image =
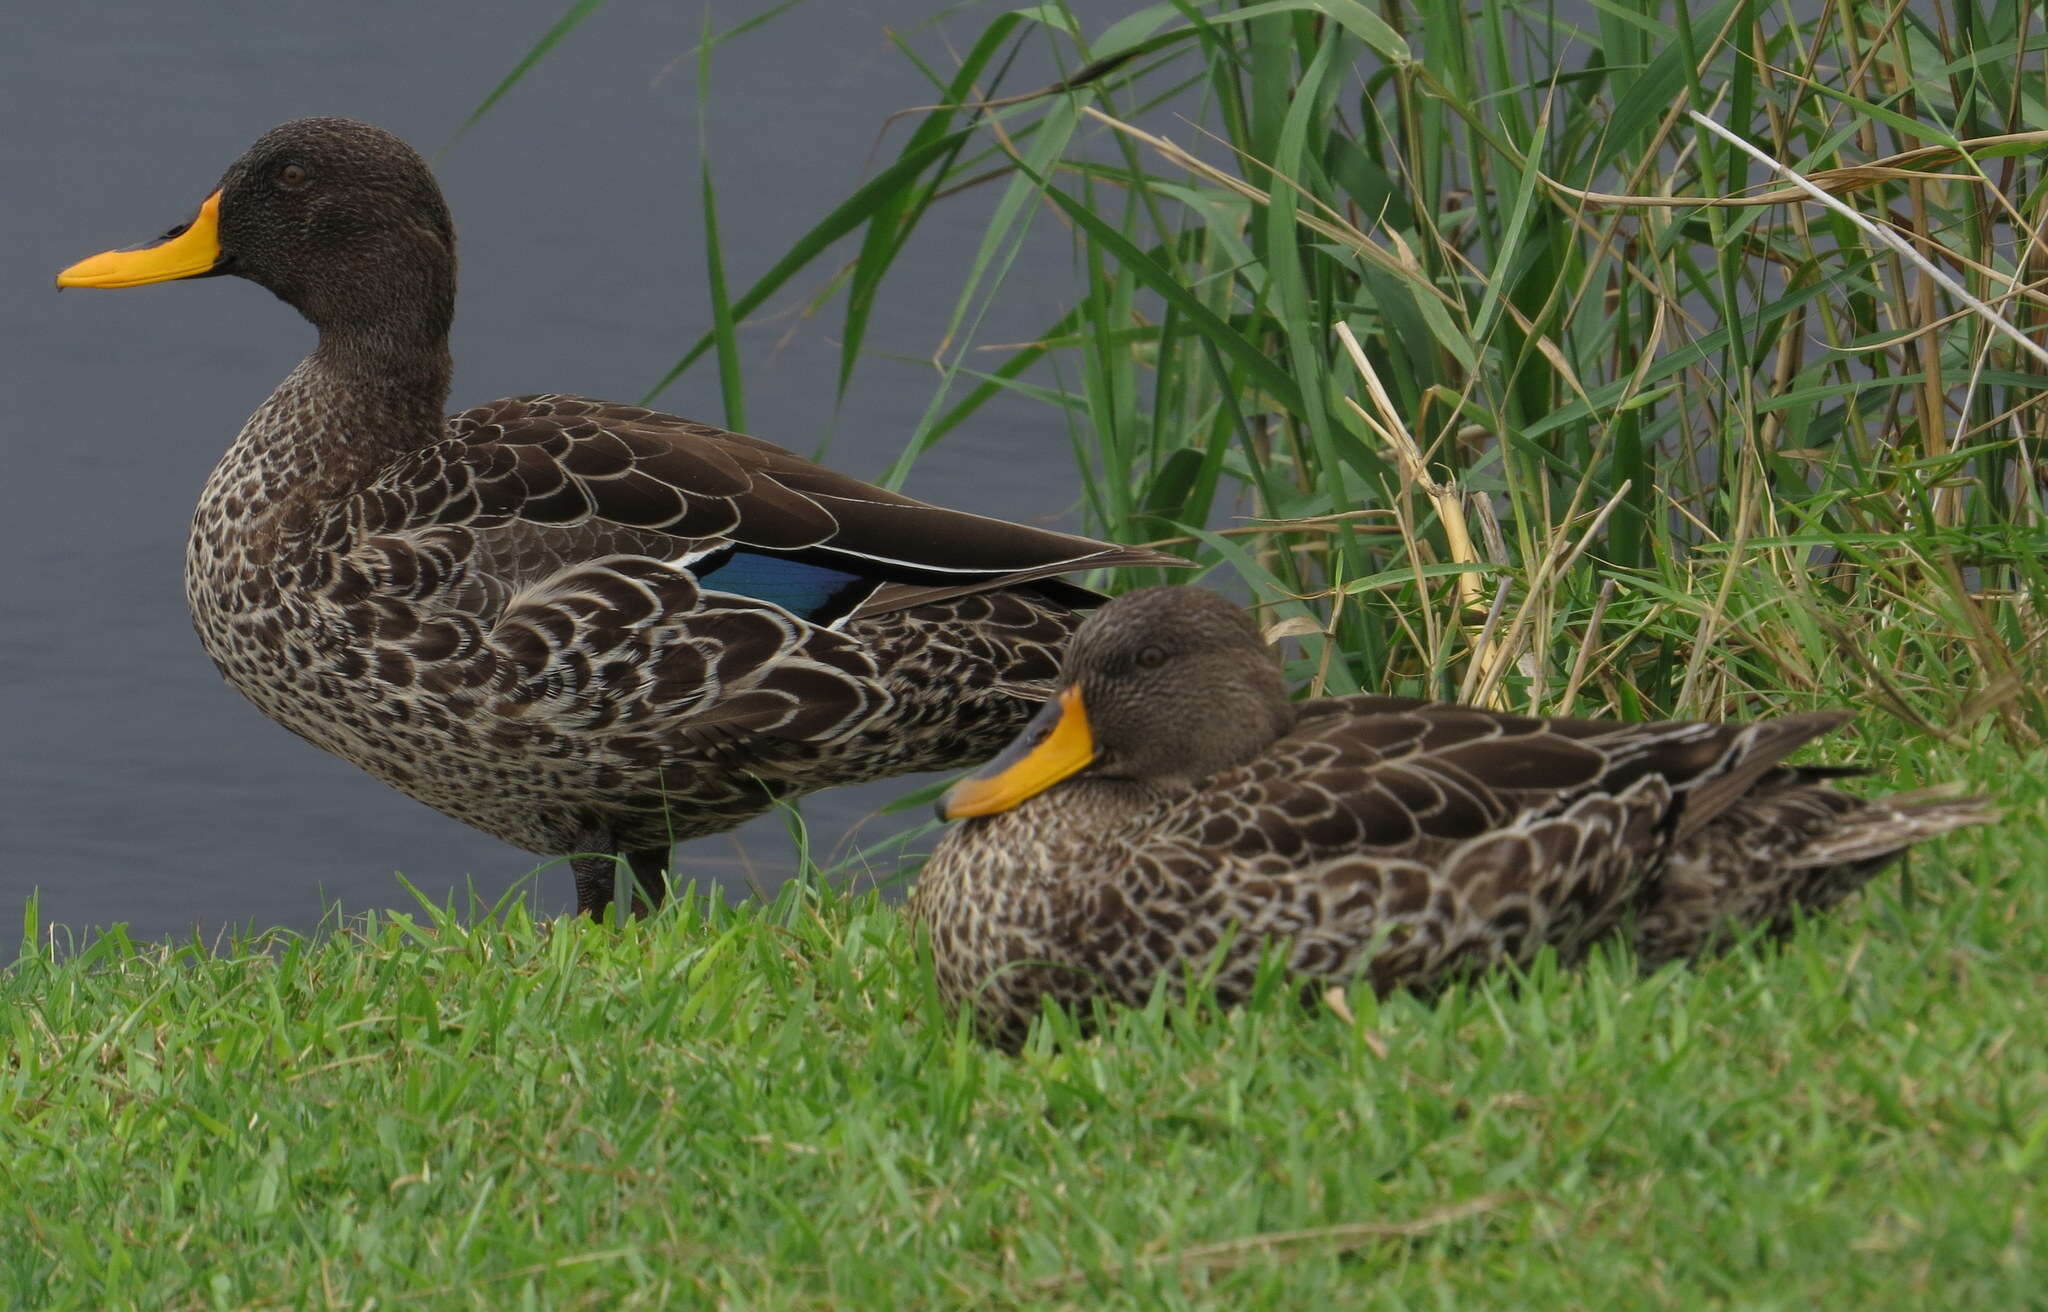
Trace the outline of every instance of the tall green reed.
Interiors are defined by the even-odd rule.
[[[1620,0],[1567,17],[1548,5],[1440,0],[1171,0],[1121,14],[1057,1],[996,14],[944,66],[898,42],[933,88],[897,153],[719,313],[660,385],[730,340],[731,326],[857,237],[816,300],[843,293],[841,388],[862,358],[868,315],[893,271],[916,260],[916,225],[937,204],[984,204],[988,228],[950,316],[932,326],[945,372],[891,479],[1007,390],[1059,407],[1072,429],[1092,527],[1125,540],[1169,540],[1243,578],[1278,632],[1303,640],[1306,676],[1325,689],[1386,688],[1577,712],[1740,714],[1757,699],[1874,700],[1926,732],[2040,738],[2048,700],[2028,673],[2042,646],[2041,380],[2030,359],[1898,254],[1806,199],[1687,117],[1701,112],[1896,232],[2024,330],[2040,325],[2048,41],[2028,7],[1967,0],[1866,5],[1827,1],[1813,14],[1733,0],[1708,7]],[[999,354],[976,343],[974,324],[1015,272],[1022,233],[1047,222],[1070,233],[1077,273],[1070,305],[1032,341]],[[1054,84],[1016,94],[998,83],[1021,52],[1061,70]]]

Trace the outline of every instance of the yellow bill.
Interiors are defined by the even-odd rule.
[[[120,288],[211,274],[221,259],[218,217],[220,194],[218,190],[204,200],[193,220],[154,242],[135,247],[105,252],[80,261],[57,274],[57,287]]]
[[[939,801],[938,812],[943,820],[992,814],[1009,809],[1083,769],[1095,759],[1096,749],[1077,683],[1062,690],[1054,700],[1048,702],[1002,753],[949,790]]]

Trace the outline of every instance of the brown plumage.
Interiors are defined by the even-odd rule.
[[[929,929],[941,993],[954,1005],[972,1004],[985,1035],[1016,1044],[1046,997],[1082,1011],[1095,996],[1131,1004],[1212,966],[1220,999],[1242,999],[1269,944],[1306,980],[1424,989],[1490,965],[1526,962],[1546,944],[1568,962],[1628,923],[1645,967],[1707,951],[1745,927],[1781,934],[1800,915],[1830,908],[1915,842],[1992,817],[1982,800],[1856,799],[1829,784],[1847,770],[1783,766],[1783,756],[1847,719],[1845,711],[1803,714],[1750,724],[1543,719],[1399,697],[1355,696],[1291,704],[1274,657],[1242,609],[1198,588],[1145,588],[1107,604],[1083,623],[1066,658],[1062,693],[1000,758],[949,793],[941,815],[974,815],[944,835],[912,897],[913,916]]]
[[[205,486],[188,543],[186,593],[203,643],[229,682],[279,723],[443,812],[536,853],[573,856],[579,909],[596,914],[611,902],[619,856],[654,898],[673,841],[726,829],[782,799],[824,786],[981,760],[1025,722],[1049,689],[1061,648],[1095,595],[1054,576],[1101,567],[1184,563],[1162,555],[938,508],[824,469],[767,442],[638,407],[550,394],[493,401],[444,419],[455,274],[453,222],[425,162],[398,139],[362,123],[316,118],[273,129],[233,165],[195,218],[150,247],[98,255],[63,272],[60,286],[120,286],[229,272],[269,288],[317,326],[319,345],[253,414]]]

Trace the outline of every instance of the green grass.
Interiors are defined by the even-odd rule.
[[[24,1307],[547,1307],[1274,1306],[2020,1307],[2038,1304],[2045,1269],[2041,1179],[2048,1176],[2048,891],[2042,759],[1993,748],[1965,765],[1949,754],[1917,764],[2004,792],[2019,823],[1958,838],[1791,942],[1641,979],[1624,957],[1597,957],[1585,971],[1493,979],[1430,1003],[1352,993],[1353,1021],[1274,995],[1229,1015],[1198,1006],[1127,1015],[1086,1040],[1055,1018],[1018,1059],[985,1051],[939,1013],[900,917],[883,903],[792,884],[771,904],[729,908],[690,897],[652,922],[615,932],[568,920],[536,927],[517,903],[468,924],[449,914],[379,915],[315,939],[266,934],[218,952],[105,939],[66,959],[32,945],[0,983],[1,1302]]]
[[[1274,995],[1235,1013],[1153,1008],[1086,1040],[1055,1016],[1019,1059],[987,1053],[941,1016],[898,913],[805,876],[769,903],[730,908],[692,897],[643,926],[535,925],[523,905],[368,917],[313,938],[261,934],[223,949],[133,943],[117,930],[65,953],[31,932],[0,984],[0,1299],[32,1307],[576,1306],[2040,1306],[2048,1247],[2038,1180],[2048,1175],[2048,766],[2043,682],[2042,374],[1984,320],[1841,218],[1808,205],[1730,203],[1776,181],[1684,116],[1698,108],[1889,224],[2023,327],[2040,323],[2048,39],[2027,6],[1965,0],[1831,9],[1820,26],[1760,4],[1601,3],[1583,31],[1508,0],[1172,0],[1104,21],[1097,6],[991,10],[979,35],[902,44],[933,90],[896,154],[785,253],[742,251],[707,222],[708,327],[659,386],[710,360],[731,421],[745,414],[741,324],[780,296],[840,310],[841,386],[865,359],[865,326],[934,205],[985,205],[988,237],[951,314],[932,328],[944,375],[892,478],[1007,390],[1055,408],[1070,432],[1090,527],[1123,540],[1175,540],[1298,638],[1297,680],[1639,717],[1849,703],[1867,710],[1847,753],[1899,788],[1959,778],[2007,803],[2007,825],[1953,838],[1789,943],[1643,979],[1622,956],[1475,985],[1428,1004],[1351,995],[1352,1020]],[[1041,223],[1070,233],[1075,296],[1035,342],[996,352],[975,337]],[[1019,97],[1000,75],[1027,43],[1064,71],[1063,85]],[[575,0],[478,113],[597,6]],[[704,204],[715,218],[724,124],[705,121]]]

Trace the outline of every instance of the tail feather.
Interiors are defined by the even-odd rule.
[[[1859,864],[1896,855],[1915,844],[1960,828],[1993,823],[2000,814],[1985,797],[1956,798],[1919,793],[1872,799],[1828,829],[1813,836],[1804,847],[1789,856],[1785,864],[1793,868],[1813,868]]]
[[[1790,930],[1798,916],[1823,913],[1856,891],[1912,845],[1955,829],[1993,822],[1999,814],[1985,799],[1930,792],[1865,800],[1837,790],[1797,768],[1781,767],[1755,778],[1752,792],[1733,800],[1673,849],[1641,902],[1635,942],[1638,959],[1649,969],[1675,958],[1692,958],[1724,946],[1738,929],[1756,929],[1773,938]]]
[[[1677,827],[1675,838],[1681,843],[1749,795],[1755,783],[1777,768],[1780,760],[1805,743],[1848,722],[1853,713],[1844,709],[1789,715],[1750,725],[1729,753],[1733,762],[1725,772],[1689,791]]]

